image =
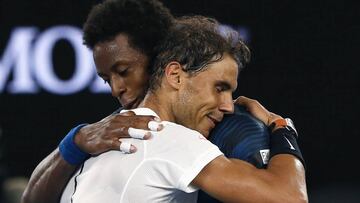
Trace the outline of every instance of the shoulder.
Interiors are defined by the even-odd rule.
[[[164,133],[176,136],[180,136],[188,138],[187,139],[191,137],[205,139],[206,141],[206,139],[202,134],[197,131],[186,127],[182,125],[167,121],[163,121],[164,129],[163,128]]]
[[[264,150],[268,152],[270,139],[270,135],[266,126],[260,121],[247,112],[243,107],[239,106],[235,106],[235,113],[224,117],[223,121],[218,124],[215,129],[211,132],[209,140],[214,144],[218,146],[225,156],[231,158],[235,158],[250,162],[256,166],[261,168],[265,167],[266,163],[262,158]]]
[[[155,138],[163,143],[166,142],[168,146],[172,146],[171,151],[178,152],[183,155],[188,154],[201,154],[205,151],[210,150],[215,150],[219,151],[218,147],[213,144],[208,140],[199,132],[178,124],[166,121],[163,121],[164,128],[160,131],[155,133]]]

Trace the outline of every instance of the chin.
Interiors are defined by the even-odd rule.
[[[141,103],[141,99],[138,99],[138,98],[134,100],[126,105],[122,106],[126,109],[133,109],[137,108],[140,103]]]
[[[131,109],[134,109],[138,107],[141,102],[141,100],[140,99],[136,99],[134,103],[132,104]]]
[[[200,131],[201,134],[206,138],[208,138],[210,133],[209,131]]]

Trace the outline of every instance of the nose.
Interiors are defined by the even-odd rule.
[[[120,98],[123,93],[126,92],[126,86],[122,78],[114,76],[111,79],[111,85],[110,83],[111,88],[112,96],[116,98]]]
[[[225,113],[234,113],[234,104],[232,99],[232,95],[231,93],[229,94],[225,94],[223,97],[221,102],[219,106],[219,110]]]

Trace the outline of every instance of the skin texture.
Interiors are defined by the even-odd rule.
[[[236,159],[228,159],[223,156],[219,156],[207,165],[193,181],[192,183],[211,195],[216,198],[224,202],[308,202],[305,178],[305,171],[303,166],[300,161],[291,155],[283,154],[272,157],[266,170],[256,168],[252,165],[246,162]],[[261,104],[254,100],[244,97],[239,97],[236,102],[247,107],[250,113],[262,121],[268,126],[274,121],[282,117],[266,110]]]
[[[149,130],[148,129],[147,123],[155,118],[151,116],[137,116],[132,112],[130,111],[125,113],[111,115],[94,124],[88,125],[82,128],[80,132],[76,135],[74,140],[76,144],[81,150],[86,152],[92,155],[97,155],[105,152],[111,150],[119,150],[121,142],[118,140],[121,138],[128,138],[128,128],[136,126],[136,128]],[[131,145],[132,152],[136,152],[136,146]],[[147,139],[151,137],[150,133],[145,135],[144,139]]]
[[[234,109],[233,108],[232,91],[236,90],[238,70],[236,62],[228,55],[226,54],[222,60],[218,62],[207,65],[209,66],[204,71],[192,76],[182,70],[181,65],[177,62],[170,62],[166,68],[165,74],[167,76],[161,87],[166,94],[156,94],[156,96],[162,100],[168,99],[169,108],[162,108],[163,104],[154,106],[154,102],[150,103],[146,102],[144,104],[150,105],[152,109],[157,109],[159,113],[160,118],[172,121],[198,131],[206,137],[208,136],[211,129],[214,128],[216,123],[222,120],[224,113],[232,113]],[[206,72],[206,74],[201,73]]]
[[[281,154],[273,157],[269,163],[268,169],[259,169],[244,161],[233,159],[228,159],[224,156],[219,156],[209,163],[198,175],[191,183],[198,187],[212,196],[223,202],[308,202],[305,179],[305,171],[303,166],[297,158],[291,155]],[[208,114],[216,111],[218,116],[232,111],[233,105],[230,94],[236,87],[236,76],[231,75],[234,71],[234,66],[230,65],[236,62],[230,57],[226,55],[221,61],[215,63],[209,68],[193,77],[189,77],[188,73],[182,71],[180,63],[174,62],[168,63],[160,88],[147,94],[140,106],[151,108],[159,115],[161,119],[176,122],[179,116],[174,114],[183,110],[187,107],[186,102],[181,104],[182,95],[186,95],[187,101],[192,101],[199,100],[194,104],[205,109],[203,113],[198,114],[193,112],[186,116],[181,116],[182,122],[186,123],[192,119],[196,120],[199,126],[192,127],[193,125],[189,123],[187,127],[202,131],[211,130],[212,125],[201,124],[205,121]],[[268,126],[274,121],[283,117],[269,111],[256,101],[245,97],[240,97],[236,102],[243,105],[254,115]],[[230,85],[230,88],[222,91],[212,91],[217,89],[218,80]],[[202,101],[203,95],[196,91],[195,84],[210,84],[201,86],[202,90],[208,98]],[[173,106],[174,101],[181,101]]]
[[[270,161],[268,170],[259,170],[247,163],[237,160],[230,160],[220,156],[212,162],[194,179],[193,184],[198,186],[213,196],[227,202],[237,202],[241,201],[256,202],[276,202],[280,197],[281,202],[306,202],[307,200],[304,168],[297,159],[289,155],[277,155]],[[214,82],[208,82],[221,73],[205,75],[199,74],[190,78],[187,73],[182,72],[177,62],[169,63],[162,86],[168,94],[167,96],[156,93],[148,95],[142,104],[155,110],[161,108],[158,104],[162,103],[161,107],[168,111],[157,111],[160,117],[172,121],[178,121],[184,119],[184,124],[194,129],[196,128],[189,120],[194,119],[199,126],[197,130],[207,134],[212,127],[212,122],[220,118],[225,113],[231,112],[233,108],[231,97],[231,93],[236,87],[236,79],[237,73],[232,66],[231,58],[229,58],[228,65],[229,69],[223,73],[225,83],[228,83],[230,88],[224,88],[224,86]],[[33,202],[39,203],[43,202],[50,203],[59,201],[63,188],[77,168],[64,161],[57,148],[35,168],[22,199],[23,203]],[[110,150],[119,148],[118,138],[129,136],[126,129],[130,127],[147,129],[146,122],[153,119],[152,117],[139,117],[128,115],[112,115],[98,122],[82,128],[75,137],[75,143],[83,150],[94,155]],[[117,97],[120,103],[128,104],[132,103],[133,89],[121,86],[128,84],[128,79],[132,74],[121,75],[122,68],[112,65],[121,59],[121,50],[115,51],[114,43],[119,47],[127,47],[129,52],[137,51],[128,46],[125,34],[99,46],[109,51],[104,55],[94,55],[98,71],[105,80],[110,82],[113,96]],[[236,102],[247,107],[251,113],[267,124],[280,116],[269,112],[256,101],[239,98]],[[188,115],[178,113],[182,111],[176,106],[181,105],[190,100],[197,101],[196,105],[202,110],[197,113],[192,113]],[[137,61],[142,53],[138,51],[134,57],[128,57]],[[203,99],[198,99],[199,87],[208,94],[199,95]],[[135,72],[135,66],[141,68],[134,60],[133,67]],[[138,96],[142,96],[144,92],[138,91]],[[220,177],[220,173],[222,177],[215,180],[210,177]],[[199,101],[206,101],[203,107]],[[234,196],[234,194],[242,194],[241,197]],[[146,58],[142,64],[146,67]],[[197,96],[191,98],[191,92]],[[174,112],[180,115],[174,117]],[[107,61],[113,61],[107,65]],[[213,69],[204,70],[208,72]],[[108,142],[105,140],[113,140]]]
[[[65,186],[73,173],[77,168],[77,166],[71,165],[64,160],[61,155],[57,148],[43,160],[40,163],[35,169],[32,174],[29,182],[23,194],[21,201],[23,203],[31,202],[34,203],[36,202],[41,203],[50,202],[52,203],[59,202],[62,191]]]
[[[146,83],[148,76],[147,71],[148,59],[144,54],[129,46],[127,35],[119,33],[113,40],[97,44],[94,51],[94,58],[98,73],[104,80],[108,82],[111,88],[113,97],[116,97],[121,105],[130,108],[135,107],[141,100],[144,94],[147,83]],[[76,135],[74,140],[76,145],[85,152],[95,155],[111,150],[119,150],[120,144],[119,138],[129,137],[128,128],[130,127],[148,130],[147,122],[154,120],[154,116],[135,116],[133,113],[129,112],[124,114],[111,115],[95,123],[83,127]],[[44,159],[39,164],[34,170],[31,176],[28,184],[23,194],[21,203],[54,203],[59,202],[62,191],[71,177],[78,167],[67,163],[62,157],[58,149],[56,149]],[[136,146],[132,146],[133,151],[136,151]],[[148,134],[144,139],[150,138]]]
[[[179,111],[174,111],[176,115],[180,115],[184,118],[177,118],[176,121],[181,124],[197,130],[206,137],[208,137],[210,130],[214,128],[216,124],[222,120],[224,113],[233,113],[232,92],[237,88],[237,78],[238,72],[237,65],[233,59],[229,56],[225,55],[223,60],[217,63],[211,64],[208,65],[207,74],[198,74],[192,77],[185,77],[184,81],[186,85],[182,88],[179,97],[182,98],[177,101],[183,100],[187,102],[183,103],[184,109],[173,108]],[[196,98],[189,97],[189,92],[192,94],[197,94]],[[223,103],[218,104],[219,101]]]
[[[131,47],[128,42],[128,37],[124,34],[120,34],[116,36],[114,40],[99,43],[95,45],[93,53],[95,63],[98,74],[103,80],[109,84],[111,88],[112,96],[116,98],[122,104],[124,108],[128,109],[136,107],[141,101],[145,92],[145,90],[148,85],[149,76],[148,75],[148,60],[147,56]]]

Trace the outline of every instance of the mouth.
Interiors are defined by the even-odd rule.
[[[120,102],[124,109],[131,109],[135,108],[139,105],[140,101],[140,100],[136,98],[134,99],[119,99]]]
[[[214,128],[217,123],[219,122],[221,122],[216,119],[210,116],[207,116],[208,120],[210,121],[211,129]]]

